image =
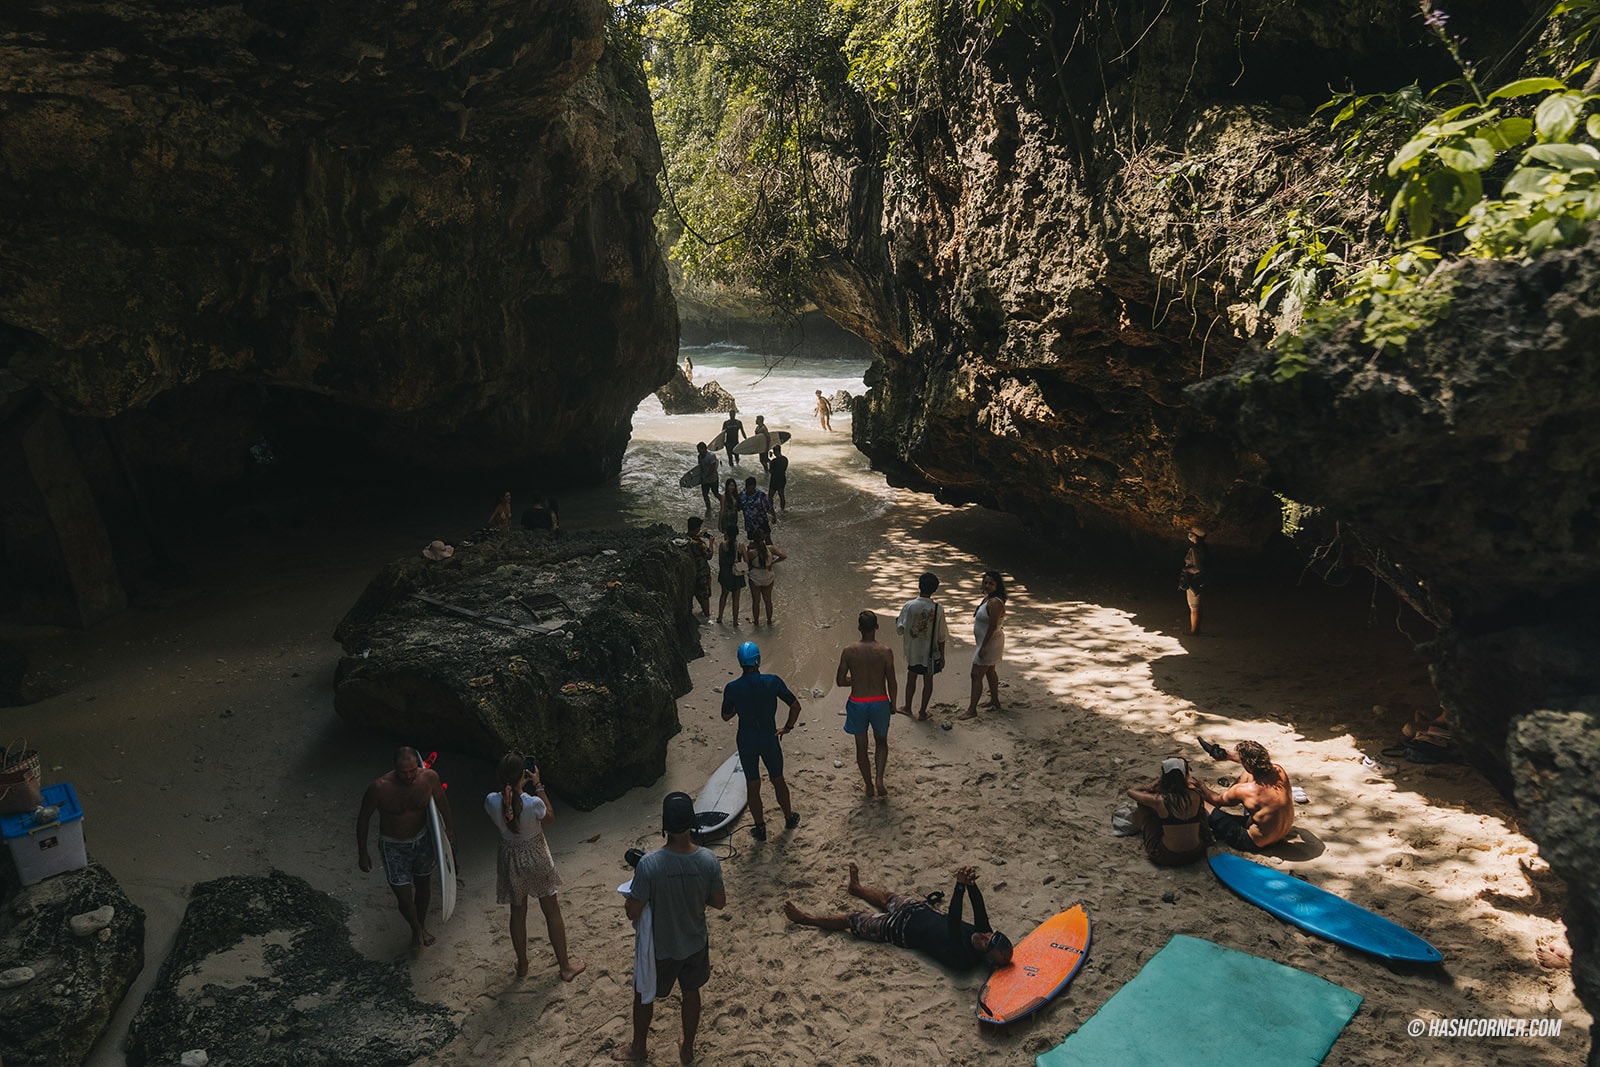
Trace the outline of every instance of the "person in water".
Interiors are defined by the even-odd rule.
[[[831,414],[832,410],[830,402],[823,395],[820,389],[815,391],[816,399],[815,412],[819,418],[821,428],[831,433]]]
[[[737,408],[730,405],[726,419],[722,425],[722,432],[724,436],[724,446],[730,467],[740,465],[740,459],[733,449],[745,435],[742,421],[737,418]]]
[[[778,503],[780,509],[786,513],[786,490],[789,459],[782,454],[782,445],[774,445],[769,466],[769,481],[768,492],[770,497]]]
[[[846,914],[811,914],[786,901],[783,911],[791,923],[828,930],[850,931],[856,938],[921,951],[953,969],[966,970],[985,964],[999,968],[1010,964],[1013,952],[1011,940],[991,926],[978,885],[976,867],[959,867],[954,873],[955,884],[948,914],[938,912],[931,899],[892,893],[860,883],[857,864],[850,862],[847,892],[883,910]],[[973,923],[962,921],[964,895],[972,897]]]

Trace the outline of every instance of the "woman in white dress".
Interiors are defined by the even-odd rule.
[[[996,667],[1003,658],[1005,640],[1003,626],[1006,610],[1007,593],[1004,582],[998,571],[986,571],[982,577],[983,597],[974,614],[974,639],[976,646],[971,669],[971,686],[969,708],[957,717],[964,720],[975,718],[984,681],[988,681],[990,698],[985,706],[996,710],[1000,708]]]
[[[507,753],[499,763],[498,773],[503,789],[486,795],[485,810],[500,832],[497,866],[497,903],[510,904],[510,934],[516,958],[516,973],[519,978],[528,974],[527,941],[527,899],[530,895],[538,898],[563,981],[571,981],[587,967],[582,960],[568,957],[566,933],[557,893],[561,884],[542,828],[555,820],[536,767],[529,770],[521,753]]]

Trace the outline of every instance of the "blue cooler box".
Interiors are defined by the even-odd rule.
[[[84,814],[71,783],[62,783],[42,788],[43,805],[60,807],[58,818],[47,823],[37,824],[32,813],[0,816],[0,831],[16,865],[23,885],[33,885],[53,875],[86,867],[87,860],[82,827]]]

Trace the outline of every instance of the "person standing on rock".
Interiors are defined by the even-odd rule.
[[[847,701],[844,730],[855,737],[857,762],[863,781],[867,798],[888,796],[884,780],[888,751],[888,731],[896,694],[895,664],[892,649],[876,641],[879,620],[871,610],[863,610],[858,617],[859,641],[846,646],[841,655],[836,676],[837,686],[850,686],[851,694]],[[868,761],[867,734],[870,728],[875,740],[874,763]]]
[[[717,493],[719,461],[715,454],[710,452],[706,443],[700,442],[697,446],[697,459],[696,463],[699,474],[700,484],[705,510],[709,512],[712,506],[712,499]]]
[[[569,983],[587,968],[585,962],[568,956],[566,931],[558,897],[561,882],[542,829],[556,818],[535,766],[531,768],[520,753],[507,753],[500,762],[497,775],[503,787],[485,797],[485,812],[501,834],[497,860],[496,903],[510,904],[510,933],[516,960],[516,976],[526,977],[529,967],[527,955],[527,900],[530,895],[539,900],[562,980]]]
[[[493,530],[510,530],[512,522],[511,492],[507,490],[491,513],[487,525]]]
[[[693,385],[693,378],[694,366],[691,357],[686,353],[684,357],[683,371],[685,380],[689,384]]]
[[[896,620],[896,629],[903,637],[906,666],[906,702],[898,711],[909,717],[916,688],[916,679],[920,676],[926,679],[917,719],[922,722],[931,718],[928,708],[931,697],[933,677],[942,670],[945,662],[945,649],[949,635],[941,607],[931,599],[939,584],[937,577],[931,573],[923,573],[918,580],[919,596],[904,604]]]
[[[818,416],[822,429],[831,433],[831,414],[832,410],[830,402],[823,395],[820,389],[815,391],[816,400],[815,411]]]
[[[774,445],[769,467],[769,481],[768,492],[770,497],[777,502],[781,510],[786,512],[786,488],[789,459],[782,454],[782,445]]]
[[[415,749],[404,745],[395,751],[393,770],[376,779],[364,793],[357,821],[358,867],[363,873],[372,871],[372,862],[368,848],[369,823],[374,810],[379,816],[379,849],[386,875],[401,914],[411,928],[413,948],[431,946],[436,939],[424,926],[430,899],[431,880],[437,865],[435,845],[428,824],[428,801],[436,803],[452,849],[454,840],[453,821],[448,800],[437,773],[423,765]]]
[[[710,977],[709,942],[705,908],[723,909],[727,902],[721,866],[715,854],[695,845],[690,834],[696,823],[692,797],[677,791],[664,798],[662,825],[668,844],[641,857],[627,891],[626,914],[642,939],[649,938],[649,945],[640,944],[635,955],[636,973],[641,961],[654,961],[654,981],[643,983],[652,995],[647,1001],[640,992],[641,976],[635,973],[631,1043],[612,1049],[611,1060],[619,1062],[647,1062],[647,1042],[656,999],[669,995],[675,985],[681,985],[682,1037],[679,1044],[679,1062],[687,1064],[695,1060],[695,1040],[702,1011],[701,989]]]
[[[790,792],[783,774],[784,765],[781,738],[793,730],[801,712],[801,703],[778,676],[760,673],[760,648],[753,642],[746,641],[737,648],[737,659],[743,674],[724,688],[721,714],[723,721],[740,720],[735,742],[747,784],[747,802],[753,820],[752,833],[757,841],[766,841],[767,833],[760,790],[761,764],[765,764],[776,800],[785,817],[785,828],[791,830],[799,826],[800,817],[792,808]],[[776,728],[776,711],[779,699],[788,705],[789,715],[784,727]]]
[[[1205,542],[1206,530],[1192,527],[1188,532],[1189,547],[1186,552],[1178,583],[1180,588],[1185,594],[1189,612],[1190,623],[1189,634],[1200,635],[1201,617],[1201,591],[1204,585],[1207,551]]]
[[[742,421],[737,418],[737,408],[730,404],[728,411],[728,416],[722,426],[722,431],[724,438],[724,446],[730,467],[739,465],[739,459],[733,448],[745,437]]]

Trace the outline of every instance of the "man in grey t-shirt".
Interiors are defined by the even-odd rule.
[[[676,983],[682,985],[682,1039],[679,1046],[680,1062],[689,1063],[694,1059],[694,1043],[701,1014],[701,990],[710,973],[705,907],[722,909],[727,902],[720,864],[714,854],[693,844],[690,833],[696,822],[692,799],[686,793],[671,793],[663,801],[663,827],[668,844],[639,859],[626,902],[626,914],[636,927],[648,904],[651,911],[656,998],[668,995]],[[613,1061],[635,1062],[648,1060],[647,1041],[655,1005],[644,1003],[635,985],[631,1043],[612,1050]]]

